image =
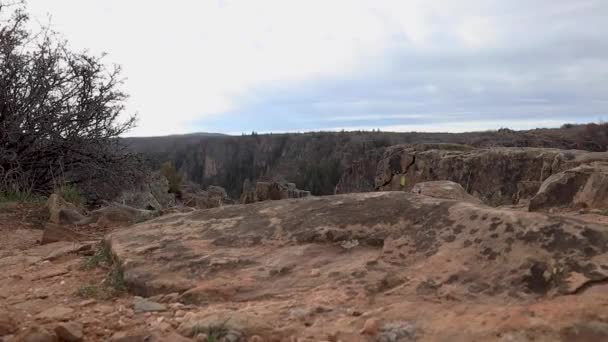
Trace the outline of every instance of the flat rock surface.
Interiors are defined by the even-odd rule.
[[[184,334],[199,322],[221,321],[238,322],[240,331],[268,337],[272,334],[295,335],[321,340],[332,334],[346,340],[356,340],[351,333],[359,331],[370,316],[382,322],[379,329],[390,335],[415,337],[420,340],[544,340],[559,340],[561,332],[586,314],[601,320],[608,318],[601,309],[608,301],[601,293],[606,290],[608,252],[608,230],[606,226],[572,218],[489,207],[477,204],[434,198],[406,192],[378,192],[258,203],[169,215],[112,233],[106,238],[122,266],[125,280],[131,292],[144,297],[178,293],[181,302],[198,306],[199,310],[179,325]],[[522,331],[531,338],[520,338]]]

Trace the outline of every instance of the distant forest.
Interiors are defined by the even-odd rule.
[[[299,188],[311,191],[315,195],[333,194],[343,172],[354,162],[372,158],[379,159],[385,147],[398,144],[431,143],[454,143],[480,147],[504,146],[509,147],[543,147],[597,151],[605,151],[608,144],[608,123],[582,125],[566,124],[557,129],[540,129],[521,131],[502,129],[495,131],[464,133],[400,133],[375,131],[335,132],[320,132],[293,134],[256,134],[237,136],[201,133],[160,137],[128,138],[124,140],[133,151],[144,154],[154,168],[160,168],[161,163],[172,162],[183,179],[203,186],[216,185],[224,187],[232,198],[240,196],[244,180],[282,180],[294,182]]]

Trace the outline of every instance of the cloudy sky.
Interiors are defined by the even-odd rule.
[[[46,22],[49,15],[54,28],[64,34],[74,48],[108,53],[107,61],[122,64],[127,81],[124,88],[131,94],[127,110],[139,113],[139,126],[130,135],[161,135],[201,131],[229,133],[302,131],[344,129],[377,129],[399,131],[468,131],[507,127],[519,129],[556,126],[565,123],[608,120],[608,0],[316,0],[171,0],[28,0],[30,10],[39,21]]]

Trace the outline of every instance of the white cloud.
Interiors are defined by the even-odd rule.
[[[572,1],[480,0],[443,1],[439,0],[199,0],[175,0],[170,2],[155,0],[29,0],[29,6],[35,16],[43,19],[46,13],[52,14],[54,27],[66,35],[74,47],[109,53],[108,61],[123,64],[127,91],[132,95],[127,108],[140,114],[140,126],[132,134],[141,135],[182,133],[203,129],[197,122],[248,111],[243,101],[258,103],[281,100],[292,101],[287,95],[300,97],[296,102],[308,101],[309,116],[321,121],[338,121],[342,118],[396,119],[394,112],[382,112],[394,101],[391,111],[407,113],[414,107],[435,113],[447,110],[476,111],[477,107],[458,108],[466,100],[493,100],[499,104],[522,98],[537,98],[537,90],[545,88],[549,94],[562,94],[567,90],[582,97],[594,95],[587,103],[597,103],[605,92],[608,69],[601,46],[608,33],[603,23],[608,10],[608,4],[601,0]],[[286,89],[297,88],[298,84],[317,80],[341,80],[341,88],[369,83],[368,95],[360,89],[341,99],[330,86],[325,94],[309,90],[303,95],[283,94]],[[268,107],[256,107],[261,118]],[[244,127],[248,123],[227,117]],[[295,112],[302,108],[289,107]],[[371,95],[389,97],[378,99]],[[595,107],[594,114],[603,108]]]

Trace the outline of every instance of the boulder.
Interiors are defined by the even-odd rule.
[[[200,189],[197,185],[189,184],[190,185],[183,186],[181,190],[181,199],[184,205],[195,208],[203,209],[220,207],[225,205],[234,204],[234,202],[228,195],[225,189],[221,187],[212,185],[208,187],[206,191]]]
[[[51,223],[44,224],[43,236],[42,234],[41,244],[46,244],[61,241],[72,241],[70,242],[79,241],[83,241],[88,238],[83,234],[66,227]]]
[[[476,149],[465,145],[443,144],[422,144],[420,145],[398,145],[387,148],[382,159],[378,165],[375,180],[375,189],[381,191],[409,191],[416,183],[428,181],[447,180],[458,183],[469,193],[481,199],[484,203],[495,206],[516,204],[521,200],[528,199],[537,191],[540,184],[552,175],[592,161],[608,161],[608,152],[590,152],[574,150],[563,150],[547,148],[512,148],[500,147]]]
[[[123,192],[116,200],[116,202],[138,209],[153,210],[162,210],[171,207],[175,205],[175,195],[169,192],[169,184],[165,176],[158,172],[156,172],[149,175],[138,188],[128,191]]]
[[[129,225],[149,220],[159,215],[159,211],[140,209],[116,203],[110,203],[108,206],[92,211],[86,219],[80,222],[82,224],[86,224],[95,223],[102,226]]]
[[[593,162],[595,163],[586,164],[554,174],[545,180],[536,194],[531,200],[529,206],[530,211],[544,210],[557,207],[600,209],[608,209],[608,163],[600,162]]]
[[[467,193],[460,184],[450,181],[430,181],[428,182],[423,182],[415,184],[412,189],[411,192],[423,195],[438,198],[456,200],[480,204],[482,202],[477,198]]]
[[[85,219],[85,217],[77,206],[64,200],[59,194],[53,194],[48,197],[47,203],[47,208],[49,212],[49,222],[56,224],[74,224],[79,222]]]
[[[83,341],[83,327],[81,323],[75,322],[67,322],[58,324],[54,331],[61,341],[70,342],[78,342]]]
[[[243,194],[241,196],[241,203],[245,204],[263,201],[310,197],[311,193],[308,191],[297,189],[295,183],[271,181],[273,182],[257,182],[254,187],[250,187],[244,186]]]

